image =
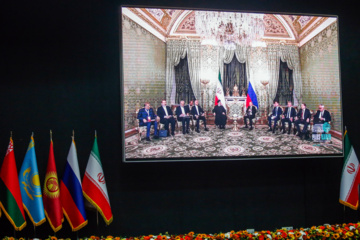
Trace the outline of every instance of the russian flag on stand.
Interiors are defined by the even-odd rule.
[[[249,102],[252,102],[254,106],[257,106],[255,107],[259,108],[257,98],[255,91],[252,86],[251,82],[249,81],[248,91],[247,96],[246,103],[246,107],[250,106],[249,105]]]
[[[78,231],[86,225],[88,221],[86,216],[83,198],[82,189],[80,178],[80,173],[79,169],[76,149],[74,140],[73,138],[71,145],[67,158],[67,162],[65,168],[63,177],[61,181],[60,188],[60,193],[61,203],[63,208],[63,212],[67,219],[73,231]]]

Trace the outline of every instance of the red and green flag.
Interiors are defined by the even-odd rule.
[[[26,225],[26,223],[21,194],[15,158],[12,138],[10,138],[10,142],[0,171],[0,206],[2,211],[11,223],[16,231],[21,231]]]
[[[95,136],[93,147],[89,158],[82,184],[83,184],[83,194],[86,199],[99,211],[107,225],[108,225],[112,222],[113,218],[108,194],[103,170],[97,143],[97,137]]]

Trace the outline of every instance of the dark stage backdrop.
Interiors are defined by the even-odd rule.
[[[43,184],[49,149],[49,129],[53,131],[54,149],[59,177],[61,178],[70,144],[72,132],[74,128],[80,167],[83,176],[93,142],[94,130],[98,131],[98,142],[115,220],[108,228],[100,218],[98,229],[96,225],[96,213],[88,211],[89,224],[78,235],[107,234],[132,236],[141,234],[202,232],[220,232],[250,228],[270,230],[284,226],[304,227],[319,224],[358,221],[358,213],[347,208],[345,213],[342,205],[338,204],[342,159],[304,159],[241,161],[125,164],[121,162],[121,134],[120,77],[118,8],[120,4],[131,4],[169,6],[169,1],[56,1],[13,1],[1,6],[0,132],[0,155],[2,163],[9,140],[9,131],[13,131],[15,155],[19,171],[29,142],[31,132],[35,133],[36,150],[41,182]],[[358,107],[359,103],[358,93],[360,89],[358,48],[359,42],[358,18],[354,7],[345,5],[340,1],[333,3],[326,1],[299,1],[295,2],[281,1],[186,1],[172,3],[177,7],[210,8],[328,14],[336,14],[340,17],[339,21],[344,119],[350,133],[350,137],[356,149],[360,147]],[[13,235],[13,229],[3,215],[0,219],[0,236]],[[47,222],[37,228],[37,236],[43,238],[53,233]],[[66,220],[57,237],[74,236]],[[28,222],[28,226],[15,236],[34,237],[32,224]]]

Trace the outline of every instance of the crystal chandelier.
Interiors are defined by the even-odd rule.
[[[263,20],[263,14],[255,14],[235,12],[200,11],[195,11],[195,26],[197,34],[199,34],[203,42],[217,44],[228,49],[235,49],[237,45],[250,45],[254,41],[259,41],[264,35],[265,26]]]

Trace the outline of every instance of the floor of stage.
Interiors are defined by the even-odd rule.
[[[298,137],[292,134],[288,135],[278,131],[274,134],[267,131],[269,126],[263,125],[259,125],[251,131],[241,128],[235,132],[230,125],[225,130],[216,128],[213,126],[209,126],[209,131],[204,131],[202,127],[199,133],[192,131],[188,134],[183,135],[182,132],[176,132],[175,136],[156,139],[151,138],[151,141],[146,141],[144,137],[142,141],[138,141],[138,135],[131,136],[125,139],[125,159],[154,158],[158,160],[165,159],[196,158],[237,157],[242,157],[281,156],[310,155],[318,155],[326,154],[330,155],[342,153],[342,141],[333,137],[327,142],[315,142],[311,140],[302,140]]]

